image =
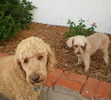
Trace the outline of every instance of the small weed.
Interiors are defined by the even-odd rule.
[[[81,18],[78,22],[78,25],[77,25],[73,22],[69,20],[68,19],[68,23],[67,23],[69,26],[69,31],[65,33],[65,37],[68,38],[73,36],[80,35],[88,36],[92,34],[97,26],[96,27],[96,23],[91,24],[91,27],[87,28],[86,27],[85,23],[84,25],[85,21],[82,19]]]

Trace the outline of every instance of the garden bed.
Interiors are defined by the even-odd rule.
[[[4,52],[12,54],[14,53],[18,43],[22,40],[28,37],[33,36],[39,37],[43,39],[46,43],[50,44],[52,48],[54,48],[55,53],[58,61],[57,67],[61,68],[65,70],[66,70],[80,74],[87,75],[91,77],[93,77],[100,80],[110,82],[111,84],[111,46],[109,49],[109,61],[110,63],[108,67],[107,68],[104,64],[104,61],[102,57],[102,52],[98,50],[91,58],[91,64],[90,68],[89,73],[85,73],[84,70],[84,66],[83,64],[78,67],[77,67],[73,65],[77,62],[77,58],[74,54],[73,49],[68,49],[65,43],[66,41],[65,36],[64,38],[64,34],[67,30],[68,32],[68,27],[58,26],[43,24],[37,23],[33,23],[30,28],[29,30],[24,30],[17,33],[17,37],[15,38],[13,38],[6,42],[0,42],[0,52]],[[111,41],[111,35],[108,35],[110,38]]]

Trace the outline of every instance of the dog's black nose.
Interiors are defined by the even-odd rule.
[[[78,50],[77,54],[81,54]]]
[[[38,83],[40,79],[40,76],[36,74],[37,75],[34,75],[30,76],[30,78],[34,83]]]

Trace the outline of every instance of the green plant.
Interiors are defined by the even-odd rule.
[[[34,9],[35,7],[36,9],[36,7],[32,5],[32,3],[25,0],[0,0],[0,41],[4,41],[7,40],[12,37],[16,36],[16,32],[26,28],[28,28],[31,23],[32,19],[32,15],[33,15],[30,11]]]
[[[96,27],[96,23],[91,24],[91,27],[87,28],[86,27],[85,23],[84,25],[85,21],[81,19],[77,22],[79,22],[77,26],[74,22],[73,22],[69,20],[68,21],[67,25],[68,23],[69,25],[69,31],[65,33],[66,38],[67,38],[78,35],[82,35],[87,36],[91,35],[94,31],[94,30],[97,26]]]

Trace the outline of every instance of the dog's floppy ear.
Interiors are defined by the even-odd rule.
[[[71,48],[73,45],[74,41],[74,37],[71,37],[67,39],[66,44],[67,46]]]
[[[21,63],[20,62],[16,56],[15,54],[14,57],[14,65],[15,69],[17,69],[21,67]]]
[[[24,78],[26,74],[22,67],[21,63],[17,57],[16,56],[15,54],[14,57],[14,68],[13,69],[16,73],[18,75],[22,78]]]
[[[48,51],[47,64],[47,68],[49,72],[53,70],[54,69],[54,65],[55,65],[57,61],[56,62],[55,54],[51,49],[49,45],[48,47]]]
[[[89,42],[88,40],[85,45],[86,49],[86,51],[90,51],[88,50],[92,47],[91,46]]]

